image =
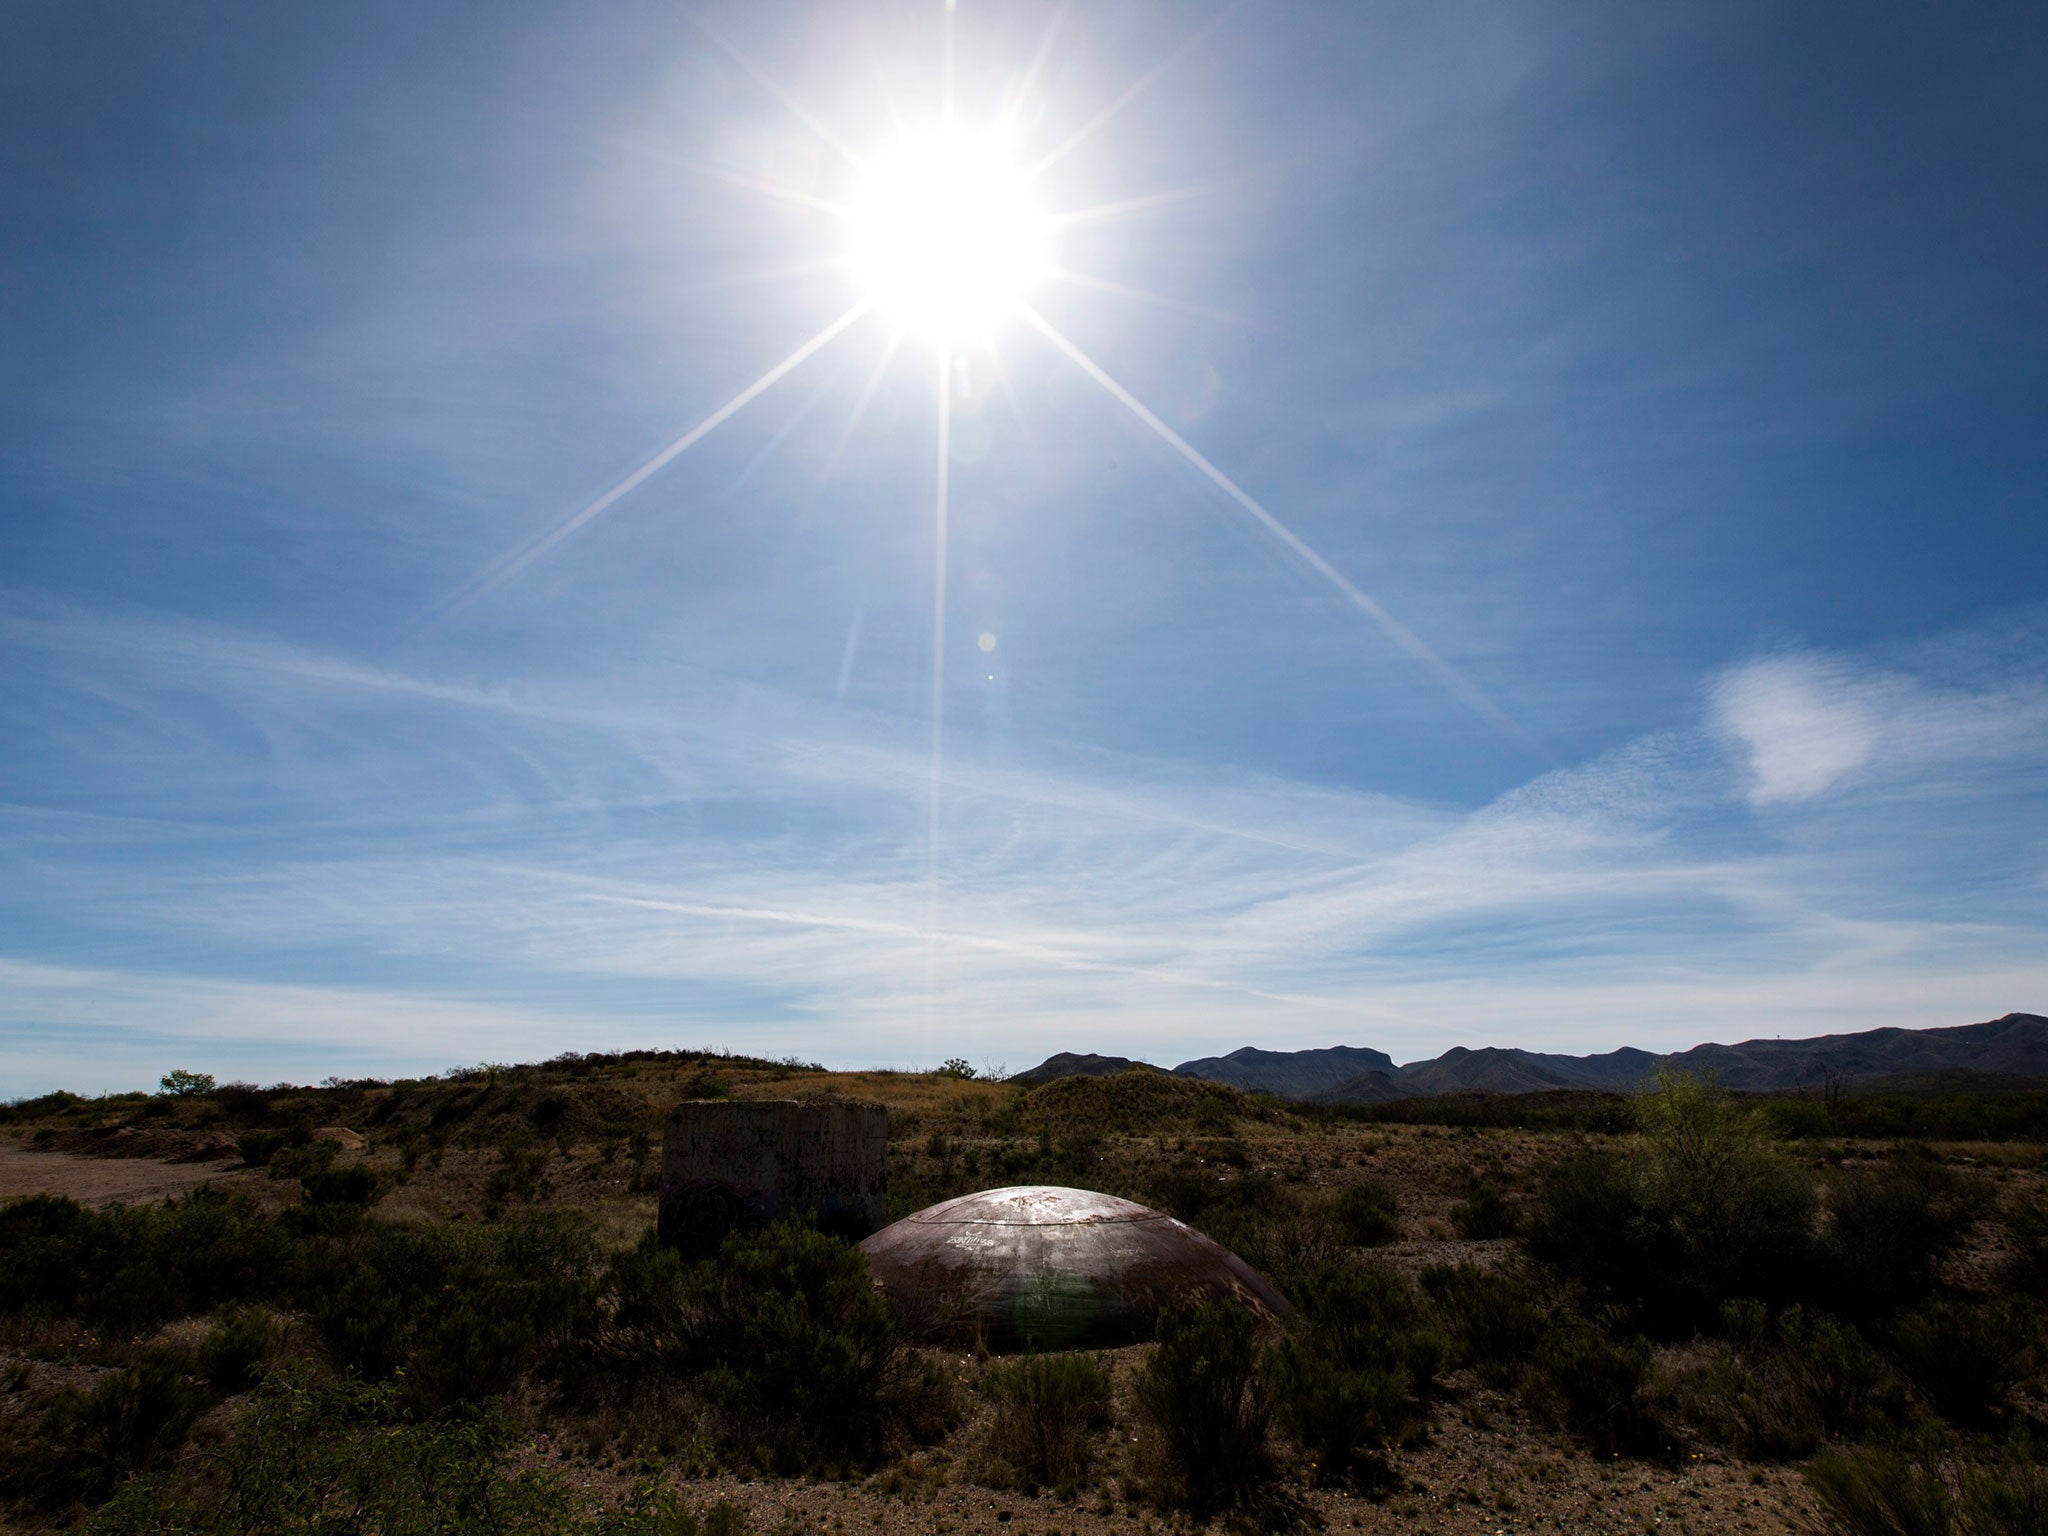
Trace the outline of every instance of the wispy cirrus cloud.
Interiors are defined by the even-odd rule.
[[[457,682],[131,615],[117,639],[86,615],[9,637],[25,659],[94,678],[139,713],[101,725],[131,751],[166,691],[204,696],[221,725],[182,745],[207,783],[235,777],[276,814],[260,824],[17,806],[0,812],[15,889],[38,892],[0,982],[0,1050],[18,1081],[80,1080],[52,1039],[125,1038],[120,1060],[158,1053],[355,1071],[651,1040],[720,1042],[857,1064],[987,1055],[1016,1062],[1068,1046],[1171,1059],[1238,1044],[1375,1043],[1406,1058],[1485,1041],[1574,1050],[1968,1018],[2039,1004],[2048,991],[2040,844],[2016,833],[2043,796],[2025,770],[2048,746],[2032,655],[1972,670],[1780,652],[1710,679],[1702,718],[1468,807],[1050,746],[1028,760],[968,739],[946,768],[938,885],[924,878],[926,762],[916,729],[705,677],[679,709],[673,681],[614,676],[603,689],[531,676]],[[1956,817],[1900,817],[1915,796],[1970,809],[1982,826],[1959,847]]]

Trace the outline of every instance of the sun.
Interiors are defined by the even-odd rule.
[[[983,337],[1000,322],[1015,314],[1050,268],[1048,222],[1033,198],[1028,174],[999,139],[950,130],[901,138],[867,166],[859,181],[850,210],[853,261],[866,301],[909,331],[942,343]]]

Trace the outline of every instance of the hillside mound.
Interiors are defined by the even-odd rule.
[[[1212,1133],[1227,1131],[1232,1121],[1248,1112],[1246,1096],[1232,1087],[1203,1080],[1177,1077],[1152,1068],[1140,1067],[1106,1076],[1068,1076],[1028,1090],[1019,1104],[1019,1119],[1029,1126],[1051,1132],[1090,1131],[1097,1134],[1147,1133],[1164,1130]]]
[[[1012,1075],[1006,1081],[1027,1086],[1036,1086],[1070,1076],[1107,1076],[1137,1068],[1150,1069],[1150,1064],[1118,1056],[1108,1056],[1091,1053],[1060,1052],[1052,1055],[1035,1067]]]

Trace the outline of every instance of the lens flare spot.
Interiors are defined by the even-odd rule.
[[[992,653],[996,648],[998,642],[997,637],[993,632],[984,631],[978,636],[977,643],[979,650],[984,654]]]

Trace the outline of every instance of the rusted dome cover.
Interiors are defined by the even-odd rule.
[[[1054,1186],[1017,1186],[976,1193],[939,1203],[897,1221],[861,1243],[876,1281],[917,1322],[953,1339],[980,1338],[993,1348],[1068,1348],[1121,1344],[1149,1338],[1162,1307],[1188,1307],[1215,1296],[1232,1296],[1268,1317],[1284,1315],[1289,1305],[1270,1284],[1222,1245],[1157,1210],[1098,1192]]]

